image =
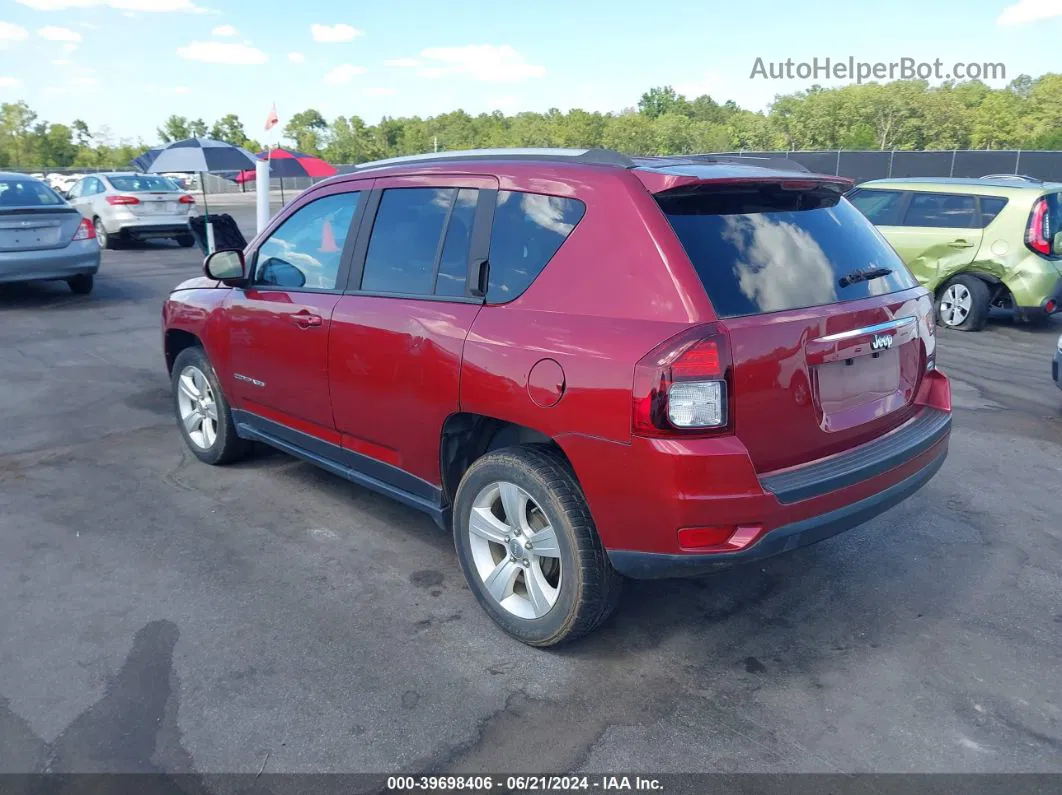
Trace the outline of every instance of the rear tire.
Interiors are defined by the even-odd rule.
[[[114,249],[117,247],[116,242],[116,238],[108,233],[100,218],[96,217],[92,221],[99,246],[102,249]]]
[[[618,603],[623,579],[612,567],[596,531],[583,492],[563,456],[546,445],[513,446],[489,453],[473,463],[463,477],[454,502],[454,532],[458,558],[467,581],[478,602],[499,627],[516,639],[531,646],[546,647],[574,640],[592,631],[608,618]]]
[[[230,408],[210,361],[200,347],[188,347],[177,356],[173,366],[171,378],[174,409],[178,426],[190,450],[203,462],[212,465],[222,465],[234,462],[246,456],[252,443],[237,436]]]
[[[948,281],[941,290],[937,299],[937,315],[939,324],[949,329],[964,331],[981,331],[987,323],[991,295],[988,285],[979,278],[970,274],[959,274]]]
[[[192,247],[195,243],[195,238],[189,234],[176,236],[175,240],[180,247],[187,248]]]
[[[73,293],[80,295],[86,295],[91,293],[94,287],[94,274],[79,274],[68,279],[67,282],[70,289]]]

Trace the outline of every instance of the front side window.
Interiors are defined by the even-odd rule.
[[[500,191],[498,195],[492,230],[489,255],[489,273],[487,298],[490,303],[504,303],[515,299],[528,288],[572,232],[585,213],[585,205],[577,199],[514,191]]]
[[[865,189],[859,189],[848,197],[851,203],[858,209],[874,224],[880,226],[898,225],[901,220],[902,201],[904,193],[900,191]]]
[[[357,191],[326,196],[303,206],[285,220],[258,249],[253,282],[258,285],[295,289],[336,290],[343,250],[360,196]]]
[[[904,219],[904,226],[939,228],[959,228],[968,229],[976,226],[977,214],[975,199],[973,196],[935,193],[914,193]]]

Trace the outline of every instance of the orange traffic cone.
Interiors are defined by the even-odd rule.
[[[330,220],[326,219],[323,224],[322,233],[321,246],[320,250],[323,252],[335,252],[339,250],[333,232]]]

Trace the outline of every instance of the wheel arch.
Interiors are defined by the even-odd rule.
[[[532,444],[549,446],[557,451],[574,473],[570,459],[556,440],[539,430],[517,423],[482,414],[467,412],[459,412],[450,415],[443,423],[440,442],[440,475],[445,499],[451,504],[464,474],[474,461],[491,451],[510,446]]]
[[[179,328],[165,330],[164,341],[164,350],[168,374],[172,373],[173,365],[180,353],[186,349],[192,347],[204,348],[203,344],[199,337],[193,333]]]

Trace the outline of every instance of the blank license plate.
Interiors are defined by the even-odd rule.
[[[22,230],[6,230],[0,231],[0,247],[10,249],[24,249],[45,247],[57,245],[60,241],[60,227],[44,227]]]

